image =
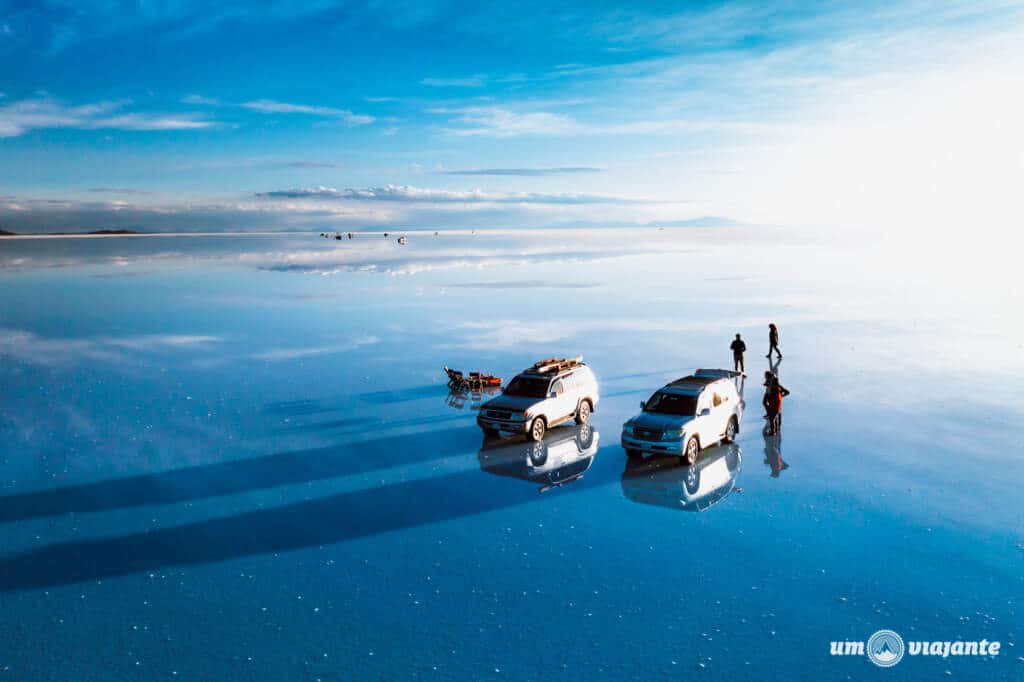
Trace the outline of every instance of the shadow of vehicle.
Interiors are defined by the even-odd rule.
[[[680,466],[675,457],[655,457],[645,460],[627,459],[626,466],[621,478],[622,490],[627,499],[639,503],[661,506],[684,511],[704,511],[718,503],[734,490],[736,478],[742,466],[742,452],[738,445],[732,443],[713,447],[703,452],[697,462],[691,466]]]
[[[88,513],[194,501],[366,473],[395,466],[437,460],[456,447],[471,452],[478,430],[462,426],[432,431],[372,437],[364,440],[354,440],[323,447],[299,449],[245,458],[214,462],[175,469],[0,496],[0,523],[74,513]],[[399,426],[417,425],[421,419],[396,422]],[[380,425],[368,421],[366,430],[381,429]],[[431,421],[450,420],[445,417],[431,417]]]
[[[46,588],[131,574],[325,546],[410,528],[417,528],[538,502],[541,498],[531,486],[509,485],[495,477],[483,477],[473,468],[413,480],[381,481],[379,485],[274,506],[242,510],[235,513],[119,535],[65,541],[0,556],[0,593]],[[499,448],[483,451],[489,462],[497,468],[489,473],[519,477],[548,487],[578,481],[564,492],[573,495],[615,482],[599,474],[581,479],[597,452],[597,432],[581,436],[579,447],[574,440],[562,445],[577,453],[577,459],[570,461],[548,447],[546,463],[539,467],[520,461],[518,465]],[[426,445],[423,461],[429,461],[442,452],[450,452],[451,435],[438,434],[440,439]],[[409,454],[410,446],[396,451],[395,442],[387,442],[364,458],[373,462],[393,452],[396,458]],[[558,434],[568,434],[576,429],[561,429],[551,437],[560,441]],[[245,470],[228,472],[241,480]],[[497,451],[493,460],[486,453]],[[505,447],[517,445],[504,440]],[[530,456],[520,448],[520,456]]]
[[[598,449],[599,433],[592,427],[585,424],[568,429],[557,429],[552,431],[541,441],[518,440],[510,441],[492,437],[486,437],[478,455],[481,470],[494,475],[517,478],[541,485],[540,493],[580,479],[590,467]]]

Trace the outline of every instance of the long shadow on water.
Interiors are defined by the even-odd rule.
[[[487,475],[475,470],[420,480],[401,482],[263,510],[251,511],[232,516],[114,538],[56,544],[0,560],[0,591],[6,592],[62,585],[137,572],[218,561],[342,542],[367,536],[485,513],[542,499],[535,486]],[[562,494],[576,493],[618,480],[615,467],[606,467],[602,472],[584,478],[563,489]]]
[[[449,421],[465,420],[469,417],[464,414],[450,414],[445,416],[433,415],[426,415],[419,417],[412,417],[394,420],[375,420],[363,418],[349,418],[334,420],[325,420],[292,425],[277,429],[278,432],[321,431],[334,430],[341,430],[348,432],[355,430],[371,431],[377,429],[389,429],[432,424]]]
[[[344,410],[347,409],[345,401],[336,398],[331,400],[317,399],[308,399],[276,402],[268,404],[264,409],[265,413],[286,416],[306,416]],[[388,404],[418,400],[426,398],[443,396],[448,388],[442,384],[433,384],[409,388],[404,388],[386,391],[378,391],[358,394],[354,397],[363,402],[373,402],[377,404]]]
[[[479,441],[479,430],[475,425],[437,431],[354,442],[320,448],[292,451],[123,478],[0,497],[0,523],[75,512],[91,512],[194,500],[356,474],[389,467],[441,458],[456,452],[474,450]]]

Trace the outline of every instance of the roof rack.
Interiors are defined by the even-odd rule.
[[[693,376],[700,377],[704,377],[721,379],[734,378],[739,377],[741,373],[736,371],[721,369],[715,369],[701,368],[696,370]]]
[[[686,385],[697,386],[705,386],[719,380],[719,377],[714,377],[691,375],[689,375],[672,381],[667,385],[672,386]]]
[[[541,374],[555,373],[583,365],[583,356],[580,355],[573,358],[557,358],[553,357],[538,361],[525,371],[533,372]]]

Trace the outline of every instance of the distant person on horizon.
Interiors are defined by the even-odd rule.
[[[779,349],[779,334],[776,325],[773,323],[769,323],[769,350],[766,357],[770,358],[773,350],[778,355],[778,359],[782,360],[782,355]]]
[[[746,343],[741,339],[741,335],[737,333],[730,346],[733,353],[734,361],[734,370],[741,373],[745,376],[744,359],[743,355],[746,350]]]

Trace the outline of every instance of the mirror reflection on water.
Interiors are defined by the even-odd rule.
[[[1003,642],[1005,655],[979,662],[921,658],[892,671],[907,678],[1013,679],[1017,655],[1024,513],[1016,487],[1023,478],[1021,319],[997,266],[968,281],[934,276],[973,254],[939,245],[893,257],[857,240],[826,245],[814,235],[679,229],[410,234],[406,246],[358,235],[344,242],[303,235],[6,241],[0,245],[0,602],[0,661],[27,679],[78,679],[99,668],[122,679],[326,679],[542,679],[556,673],[598,679],[761,679],[773,669],[801,670],[814,679],[858,679],[871,663],[830,658],[829,640],[863,639],[879,628]],[[745,407],[735,443],[706,447],[692,468],[671,457],[628,458],[619,441],[622,426],[658,388],[701,367],[733,368],[730,344],[737,332],[747,341]],[[449,390],[443,366],[510,378],[540,358],[579,355],[595,371],[602,395],[586,426],[554,426],[540,442],[486,438],[475,421],[482,404],[498,393]],[[774,370],[788,391],[780,433],[763,433],[761,376]],[[779,328],[785,361],[767,360],[769,321]],[[537,642],[560,643],[538,656]]]

